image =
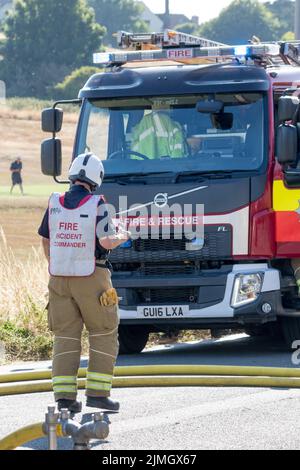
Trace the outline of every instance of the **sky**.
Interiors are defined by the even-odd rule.
[[[220,11],[231,3],[232,0],[170,0],[170,9],[171,13],[182,13],[190,18],[194,15],[198,15],[200,19],[200,24],[219,15]],[[165,8],[165,0],[143,0],[146,5],[155,13],[163,13]],[[262,3],[266,0],[260,0]]]

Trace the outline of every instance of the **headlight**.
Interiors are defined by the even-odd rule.
[[[262,284],[263,278],[263,274],[259,273],[253,274],[240,274],[235,277],[231,305],[234,309],[235,308],[245,305],[254,301],[257,299],[261,291]]]

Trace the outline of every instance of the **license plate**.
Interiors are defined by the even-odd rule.
[[[189,306],[185,305],[177,305],[175,306],[143,306],[137,307],[137,313],[139,318],[183,318],[189,314]]]

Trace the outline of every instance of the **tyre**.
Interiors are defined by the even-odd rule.
[[[119,350],[119,354],[134,354],[142,352],[146,345],[148,341],[149,337],[149,330],[142,326],[138,326],[134,325],[132,326],[124,325],[120,325],[119,330],[119,342],[120,346]]]
[[[294,350],[293,345],[294,341],[300,341],[300,318],[285,317],[281,319],[281,327],[284,338],[285,343],[287,347],[290,350]]]
[[[271,323],[263,325],[254,326],[250,326],[246,328],[245,329],[246,334],[252,337],[265,337],[270,338],[279,342],[283,340],[283,334],[281,326],[278,322],[273,322],[275,323]]]
[[[262,326],[253,326],[245,328],[245,332],[248,336],[253,337],[259,337],[268,336],[268,331]]]

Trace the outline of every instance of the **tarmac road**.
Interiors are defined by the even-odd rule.
[[[93,449],[112,450],[182,450],[205,449],[299,449],[300,443],[300,390],[239,388],[215,388],[177,387],[179,388],[160,388],[116,389],[113,393],[113,397],[121,401],[121,410],[119,414],[110,415],[111,422],[110,435],[105,443],[93,442]],[[216,341],[207,341],[154,348],[136,356],[122,356],[119,360],[119,365],[166,364],[209,364],[254,365],[294,367],[289,353],[265,339],[254,340],[245,336],[239,335]],[[53,401],[51,393],[0,397],[0,438],[24,425],[43,420],[47,405]],[[49,367],[49,363],[32,364],[28,363],[7,368],[0,368],[0,372],[10,370],[31,370],[37,367]],[[26,444],[26,449],[46,449],[46,440]],[[63,440],[59,442],[60,449],[72,449],[71,441]],[[85,419],[89,409],[83,409]],[[85,402],[82,390],[79,397]]]

